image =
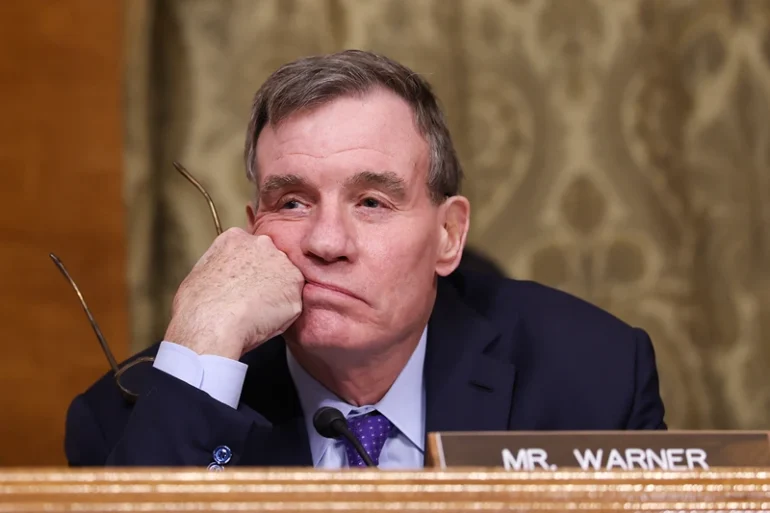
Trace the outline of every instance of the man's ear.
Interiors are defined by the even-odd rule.
[[[248,232],[253,234],[254,232],[256,220],[256,210],[255,206],[253,202],[249,202],[246,207],[246,210],[248,222]]]
[[[460,196],[451,196],[441,205],[440,218],[443,223],[441,228],[436,267],[436,272],[441,276],[446,276],[452,273],[459,265],[470,225],[470,205],[467,198]]]

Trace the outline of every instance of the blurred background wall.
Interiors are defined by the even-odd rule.
[[[244,176],[241,153],[250,99],[263,79],[280,64],[300,56],[354,47],[384,52],[427,76],[443,101],[468,178],[465,190],[473,205],[471,245],[497,262],[511,277],[536,279],[592,301],[651,333],[657,350],[670,426],[678,428],[770,428],[770,90],[770,2],[755,0],[168,0],[130,3],[129,54],[126,82],[128,101],[127,165],[132,343],[135,350],[162,338],[174,289],[215,236],[204,198],[172,169],[171,160],[178,159],[208,186],[228,226],[245,224],[244,208],[250,192]]]
[[[0,249],[5,356],[0,362],[1,464],[60,464],[64,410],[71,397],[108,368],[75,298],[48,259],[48,251],[57,251],[78,281],[119,357],[162,338],[174,290],[216,234],[203,198],[170,165],[178,159],[209,188],[226,226],[243,225],[248,189],[241,158],[249,102],[261,82],[278,66],[296,57],[354,47],[384,52],[427,76],[444,104],[468,179],[464,189],[473,204],[472,247],[514,278],[539,280],[592,301],[651,333],[657,352],[668,422],[672,428],[770,428],[770,122],[770,1],[752,0],[133,0],[40,0],[0,3],[0,89],[2,100],[0,151],[4,243]]]

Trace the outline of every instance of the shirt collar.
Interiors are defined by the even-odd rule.
[[[425,417],[425,400],[423,382],[423,371],[427,339],[427,327],[426,327],[414,352],[391,387],[382,399],[376,404],[356,407],[342,400],[307,373],[295,359],[287,347],[286,351],[288,367],[297,391],[304,415],[314,466],[317,466],[324,454],[334,441],[318,434],[313,425],[313,416],[318,409],[325,406],[337,408],[346,417],[364,414],[375,409],[387,417],[401,433],[411,441],[420,451],[424,451]]]

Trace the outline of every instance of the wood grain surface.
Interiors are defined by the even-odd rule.
[[[770,509],[770,472],[758,469],[732,469],[716,472],[584,472],[508,473],[480,468],[451,471],[401,472],[382,472],[366,470],[329,471],[274,469],[257,471],[243,470],[214,473],[198,470],[155,469],[80,471],[53,469],[30,471],[0,471],[0,512],[67,511],[136,511],[151,512],[174,511],[427,511],[573,511],[758,511]]]
[[[0,119],[0,234],[0,319],[3,355],[0,362],[0,465],[56,465],[64,462],[62,441],[66,408],[71,399],[109,368],[75,295],[47,255],[54,251],[62,260],[82,290],[118,358],[127,356],[127,323],[125,273],[124,209],[122,199],[122,1],[78,0],[1,1],[0,5],[0,96],[2,104]]]

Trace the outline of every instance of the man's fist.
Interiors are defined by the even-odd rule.
[[[239,228],[232,228],[218,236],[179,287],[173,302],[171,320],[165,335],[165,340],[183,345],[201,354],[212,354],[237,360],[246,352],[286,330],[299,316],[302,310],[302,290],[305,282],[304,277],[283,252],[277,249],[267,235],[253,235]]]

